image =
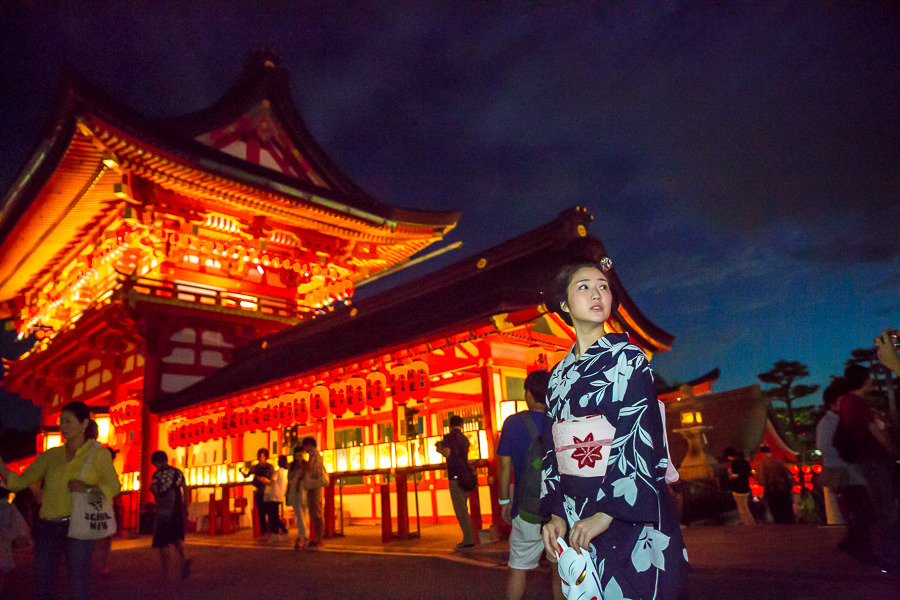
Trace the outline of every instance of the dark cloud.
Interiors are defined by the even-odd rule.
[[[463,218],[450,238],[464,241],[465,249],[405,274],[418,274],[546,222],[567,206],[587,205],[624,281],[649,317],[678,336],[677,350],[662,360],[690,371],[674,378],[698,376],[698,355],[721,356],[737,365],[753,340],[746,330],[765,330],[804,310],[821,310],[823,319],[840,318],[820,306],[873,304],[865,319],[900,319],[896,304],[897,226],[900,208],[900,16],[896,3],[861,5],[789,3],[703,5],[679,3],[578,5],[439,3],[248,5],[242,2],[182,3],[165,5],[91,4],[5,8],[0,28],[0,182],[9,183],[49,113],[51,96],[64,60],[70,62],[99,85],[150,116],[174,116],[209,106],[234,80],[247,50],[272,46],[282,51],[298,107],[316,139],[359,186],[392,204],[433,210],[463,209]],[[757,333],[753,354],[763,360],[784,342]],[[821,289],[834,276],[857,291],[845,298]],[[893,294],[861,292],[883,278]],[[804,327],[803,316],[781,327]]]

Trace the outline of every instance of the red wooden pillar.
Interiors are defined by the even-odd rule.
[[[145,342],[145,358],[140,420],[140,507],[152,501],[152,496],[149,490],[149,486],[154,469],[150,461],[150,454],[157,449],[158,429],[158,417],[149,411],[149,404],[157,398],[160,392],[162,376],[162,349],[164,345],[166,335],[160,328],[151,328],[144,332]]]
[[[391,514],[390,491],[390,484],[380,484],[381,515],[382,519],[382,543],[388,543],[391,539],[392,529]]]
[[[498,469],[495,452],[496,445],[494,424],[496,420],[495,408],[497,400],[493,381],[496,370],[492,363],[489,344],[483,344],[480,349],[482,357],[479,361],[479,365],[482,393],[482,407],[483,423],[487,441],[488,466],[487,465],[490,502],[491,502],[492,523],[498,523],[502,521],[502,513],[498,501],[499,497],[498,482]]]
[[[408,537],[409,531],[408,498],[408,484],[407,486],[408,475],[406,470],[397,469],[395,472],[395,483],[397,503],[397,519],[398,525],[397,529],[398,537],[402,539]]]
[[[335,510],[334,487],[334,482],[324,488],[324,508],[323,512],[324,524],[324,537],[329,538],[333,537],[335,532]]]
[[[217,531],[216,520],[219,512],[217,503],[214,493],[210,494],[208,503],[209,507],[209,532],[210,536],[215,536]],[[224,518],[223,523],[224,525]]]
[[[471,520],[476,544],[480,544],[480,537],[478,533],[482,528],[481,508],[480,506],[479,489],[477,486],[469,495],[470,518]]]

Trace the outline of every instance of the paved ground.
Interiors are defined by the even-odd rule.
[[[114,541],[110,577],[94,579],[95,600],[119,599],[152,600],[165,598],[262,600],[295,598],[350,599],[441,598],[454,599],[503,598],[505,588],[507,543],[484,544],[466,555],[449,551],[459,535],[456,525],[425,526],[419,538],[381,544],[379,527],[371,525],[348,525],[345,536],[329,540],[322,551],[294,551],[289,542],[272,545],[255,544],[247,531],[214,538],[204,534],[190,535],[186,544],[195,564],[189,581],[168,589],[159,575],[159,565],[147,537]],[[900,597],[899,581],[872,568],[857,564],[833,549],[842,533],[839,527],[765,525],[750,529],[741,526],[691,527],[684,531],[692,568],[685,597],[696,599],[847,599],[886,600]],[[6,579],[2,599],[31,598],[30,553],[17,552],[18,568]],[[528,598],[550,598],[548,567],[530,574]]]

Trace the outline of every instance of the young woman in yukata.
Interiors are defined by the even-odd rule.
[[[606,332],[604,324],[617,306],[607,275],[612,263],[605,257],[599,265],[589,263],[566,266],[556,277],[554,301],[560,315],[575,328],[576,341],[568,355],[553,369],[548,392],[548,413],[553,423],[552,436],[546,436],[542,493],[543,513],[552,515],[542,531],[545,548],[550,556],[558,556],[557,536],[577,551],[588,553],[596,569],[597,586],[605,599],[677,599],[688,568],[686,551],[665,476],[669,465],[665,428],[651,370],[642,349],[629,342],[628,334]]]

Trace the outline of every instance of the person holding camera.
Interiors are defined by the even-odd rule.
[[[459,415],[452,415],[449,420],[450,431],[435,446],[438,452],[446,458],[448,477],[448,486],[455,514],[463,535],[463,540],[455,546],[455,550],[474,548],[474,533],[468,506],[468,497],[471,490],[467,491],[460,483],[459,478],[467,475],[470,468],[468,464],[468,450],[471,443],[462,431],[463,421]]]
[[[886,424],[871,408],[865,398],[872,384],[869,368],[857,364],[851,364],[846,367],[844,377],[849,392],[839,398],[837,402],[840,423],[847,429],[847,434],[855,447],[856,465],[866,482],[866,487],[875,511],[875,536],[877,544],[877,553],[883,567],[892,570],[900,570],[900,525],[898,521],[898,498],[900,494],[900,486],[894,461],[900,454],[888,433]]]

